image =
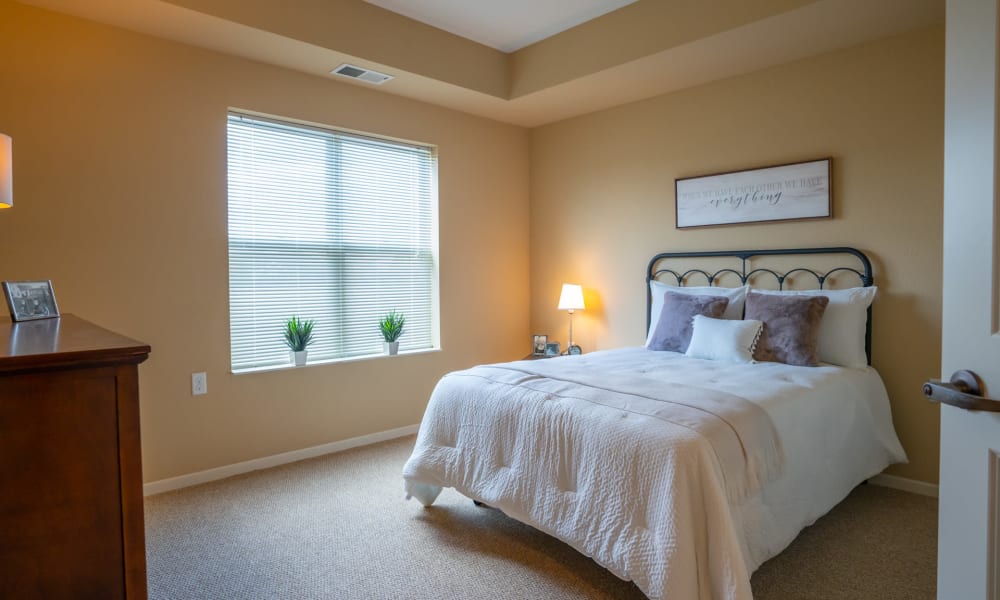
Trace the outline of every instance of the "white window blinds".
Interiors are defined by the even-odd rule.
[[[314,343],[309,346],[309,362],[379,354],[383,351],[378,318],[394,309],[407,318],[400,344],[401,351],[436,347],[438,342],[436,182],[436,160],[433,148],[229,113],[228,122],[228,188],[231,358],[233,371],[291,364],[282,336],[285,321],[292,316],[315,320]]]

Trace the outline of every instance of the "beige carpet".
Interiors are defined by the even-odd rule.
[[[562,543],[504,516],[498,511],[477,507],[456,492],[446,489],[431,510],[403,498],[400,470],[414,442],[410,437],[147,498],[145,503],[149,586],[151,600],[300,599],[380,598],[419,599],[495,598],[506,599],[645,598],[632,584],[623,582]],[[935,578],[936,506],[935,500],[869,485],[860,487],[830,514],[803,532],[788,550],[765,564],[752,579],[756,599],[933,599]]]

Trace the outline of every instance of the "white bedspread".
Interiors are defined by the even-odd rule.
[[[451,487],[567,542],[624,579],[633,580],[650,598],[751,598],[749,574],[765,560],[782,550],[800,531],[842,499],[858,482],[905,458],[891,425],[885,389],[873,369],[807,368],[770,363],[738,365],[691,359],[674,353],[632,348],[570,357],[478,367],[445,376],[432,395],[413,454],[403,470],[407,492],[429,505],[443,487]]]

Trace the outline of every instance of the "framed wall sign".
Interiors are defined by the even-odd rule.
[[[676,204],[676,228],[686,228],[773,221],[827,218],[831,217],[831,158],[680,179],[675,180]]]

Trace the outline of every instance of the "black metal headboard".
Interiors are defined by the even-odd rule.
[[[652,295],[649,282],[665,275],[673,276],[678,286],[684,286],[691,277],[704,278],[708,285],[715,285],[716,281],[725,276],[735,276],[743,286],[758,276],[773,276],[779,289],[783,289],[788,278],[796,274],[814,275],[819,289],[824,289],[824,285],[832,275],[839,273],[853,273],[859,278],[862,286],[867,287],[873,285],[872,265],[870,259],[862,252],[852,247],[829,247],[824,248],[771,249],[761,250],[668,252],[655,255],[648,264],[646,279],[647,300],[646,329],[648,333],[651,317]],[[801,256],[838,254],[853,256],[861,266],[837,266],[823,271],[808,267],[796,267],[781,271],[753,265],[751,260],[769,256]],[[738,267],[723,267],[713,271],[699,268],[692,268],[683,270],[659,266],[673,259],[686,259],[690,258],[734,258],[740,261]],[[869,364],[871,364],[871,330],[872,312],[869,306],[866,329],[865,348]]]

